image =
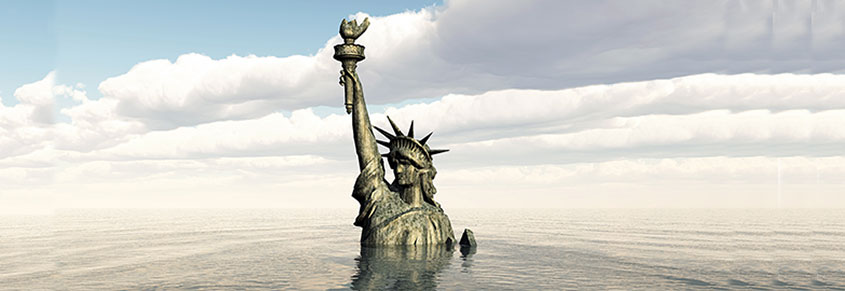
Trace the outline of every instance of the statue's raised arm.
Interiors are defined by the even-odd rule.
[[[365,19],[360,25],[355,20],[348,22],[345,18],[340,25],[340,34],[344,40],[343,44],[336,45],[334,58],[342,63],[341,77],[340,84],[345,87],[345,105],[347,113],[352,113],[353,136],[358,159],[359,169],[364,170],[367,164],[380,158],[368,114],[360,80],[356,71],[357,63],[364,59],[364,47],[353,43],[369,26],[369,20]]]
[[[339,31],[345,43],[335,46],[334,58],[342,63],[340,84],[345,88],[345,105],[347,113],[352,115],[353,136],[360,172],[356,180],[352,195],[360,204],[359,213],[355,220],[355,225],[362,227],[361,243],[368,246],[389,245],[431,245],[444,244],[450,246],[456,242],[452,230],[450,221],[434,198],[436,191],[432,181],[437,173],[432,163],[432,155],[448,151],[431,149],[426,145],[431,133],[418,141],[414,136],[413,121],[406,136],[393,121],[389,119],[393,134],[375,127],[388,141],[376,141],[363,96],[363,90],[356,70],[357,62],[364,60],[364,47],[353,42],[368,28],[369,22],[366,18],[360,26],[355,20],[350,22],[343,20]],[[389,152],[385,154],[394,174],[395,180],[389,184],[385,181],[382,157],[378,151],[378,143],[388,148]]]

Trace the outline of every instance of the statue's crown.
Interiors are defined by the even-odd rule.
[[[432,162],[432,156],[441,153],[449,151],[448,149],[430,149],[426,143],[433,133],[433,132],[418,140],[414,139],[414,129],[412,120],[407,136],[395,124],[388,115],[388,120],[395,134],[392,134],[375,126],[373,127],[390,140],[386,141],[377,140],[378,143],[388,148],[390,152],[381,156],[394,159],[400,156],[409,159],[419,168],[427,168],[431,166]]]

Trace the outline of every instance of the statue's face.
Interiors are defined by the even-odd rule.
[[[418,170],[412,162],[404,158],[400,157],[390,163],[392,168],[398,184],[404,186],[408,186],[412,185],[417,184],[419,179],[419,175]]]

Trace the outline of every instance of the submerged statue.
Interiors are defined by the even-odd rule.
[[[353,278],[351,284],[351,290],[436,290],[438,286],[439,275],[444,269],[448,269],[454,253],[450,249],[435,245],[426,245],[428,246],[362,247],[360,256],[357,260],[357,273]],[[466,271],[471,267],[472,259],[467,263],[466,256],[462,255],[463,262],[462,267]]]
[[[449,218],[433,198],[436,190],[432,183],[437,172],[432,163],[432,156],[449,150],[430,149],[427,143],[432,133],[418,140],[414,138],[413,121],[406,135],[388,116],[393,133],[374,127],[389,140],[387,141],[375,140],[365,103],[361,83],[356,70],[357,62],[364,59],[364,47],[353,43],[368,27],[369,23],[367,18],[359,25],[356,20],[348,22],[344,19],[340,27],[340,33],[345,43],[336,45],[334,58],[342,63],[340,84],[345,88],[345,110],[352,115],[353,136],[360,172],[355,184],[352,196],[360,203],[360,209],[354,225],[362,227],[361,244],[365,246],[404,245],[427,245],[444,244],[451,247],[456,242]],[[386,158],[396,178],[391,184],[384,179],[385,172],[382,157]],[[377,143],[388,148],[389,153],[382,155],[378,152]]]

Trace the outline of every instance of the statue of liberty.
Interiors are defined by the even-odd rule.
[[[352,196],[360,203],[359,213],[353,225],[362,227],[361,244],[365,246],[396,245],[427,245],[444,244],[451,247],[455,242],[454,234],[449,219],[440,206],[433,198],[436,190],[432,182],[436,175],[436,170],[432,163],[432,156],[447,151],[432,149],[427,145],[431,133],[418,140],[414,138],[413,120],[406,134],[388,117],[393,133],[374,127],[389,140],[385,141],[376,140],[369,119],[360,79],[356,71],[357,62],[364,59],[364,47],[353,43],[368,27],[369,23],[367,18],[359,26],[356,20],[348,22],[344,19],[339,30],[345,44],[336,45],[334,58],[342,62],[341,78],[340,82],[345,88],[347,113],[351,114],[354,141],[360,172],[355,184]],[[383,156],[387,159],[396,179],[389,184],[384,177]],[[383,155],[379,153],[377,143],[384,146],[390,151]]]

